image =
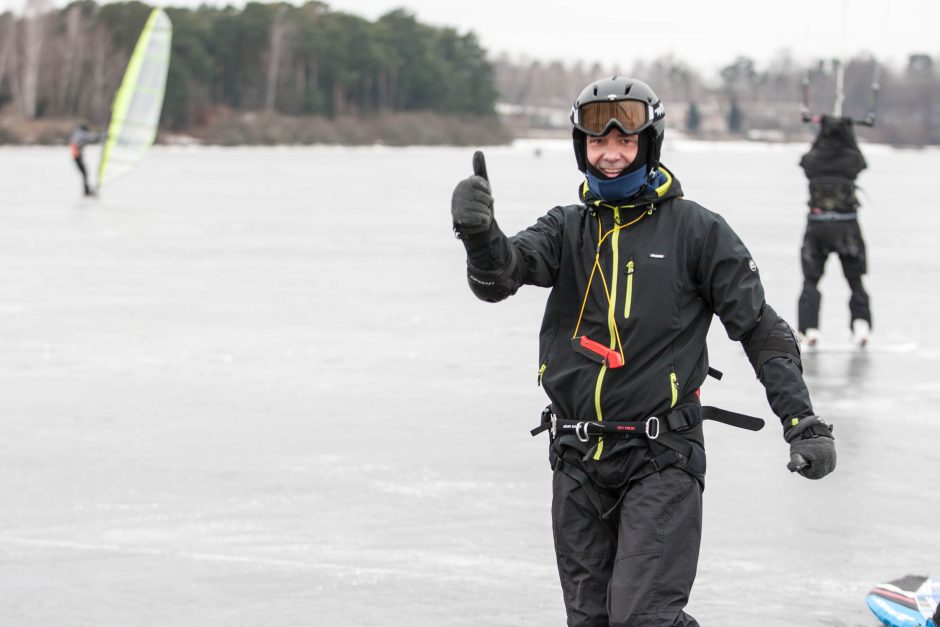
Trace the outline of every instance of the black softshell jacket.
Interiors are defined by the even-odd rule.
[[[731,340],[743,341],[756,327],[766,304],[758,270],[748,250],[722,217],[683,197],[679,182],[663,167],[667,181],[632,205],[616,207],[594,199],[582,188],[583,204],[553,208],[532,226],[507,239],[495,225],[484,237],[468,242],[468,279],[473,292],[486,301],[502,300],[524,284],[551,287],[540,332],[539,379],[559,416],[570,419],[633,421],[661,414],[668,408],[694,399],[708,372],[706,338],[713,315],[717,313]],[[798,360],[782,357],[767,362],[758,374],[765,386],[771,406],[780,418],[813,414]],[[622,344],[625,364],[612,369],[573,350],[571,339],[576,332],[615,350]],[[798,349],[788,325],[780,319],[784,331]],[[605,451],[602,443],[594,455],[597,460]],[[598,248],[598,264],[588,287]]]

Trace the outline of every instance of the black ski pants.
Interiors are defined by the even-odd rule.
[[[857,220],[841,221],[808,221],[801,252],[801,259],[804,282],[798,305],[798,329],[803,333],[809,328],[819,328],[819,312],[821,300],[818,283],[823,275],[826,261],[831,253],[836,253],[841,261],[843,272],[851,291],[849,303],[850,321],[861,318],[871,324],[869,296],[862,284],[862,277],[867,271],[866,246]]]
[[[678,466],[671,466],[628,484],[625,490],[607,489],[605,485],[623,485],[625,477],[621,474],[625,467],[639,468],[637,463],[602,462],[584,461],[582,467],[591,477],[590,488],[564,471],[565,465],[556,466],[554,473],[552,515],[556,555],[569,627],[697,627],[698,623],[684,611],[696,573],[701,538],[702,516],[702,486],[698,480]],[[586,489],[596,489],[604,493],[612,507],[611,513],[603,518],[587,493]],[[620,452],[644,463],[651,456],[645,447]]]
[[[84,158],[80,155],[74,158],[77,167],[81,174],[84,190],[84,195],[91,195],[92,192],[88,182],[87,174],[83,159]]]

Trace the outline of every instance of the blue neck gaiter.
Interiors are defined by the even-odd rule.
[[[608,202],[614,202],[631,198],[639,193],[645,186],[649,177],[646,166],[634,171],[626,173],[612,179],[601,178],[590,172],[592,168],[588,167],[585,173],[590,191],[599,199]]]

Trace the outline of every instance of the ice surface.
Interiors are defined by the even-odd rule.
[[[549,520],[550,479],[545,440],[528,436],[545,402],[537,378],[537,335],[546,291],[531,287],[498,306],[478,302],[465,286],[463,249],[451,234],[449,203],[453,184],[470,173],[472,149],[315,148],[160,148],[97,200],[80,199],[80,181],[64,148],[0,148],[0,477],[0,625],[32,626],[474,626],[563,625]],[[871,585],[905,574],[940,570],[938,474],[940,338],[939,223],[933,181],[940,152],[869,148],[861,224],[868,241],[874,326],[872,346],[917,344],[914,352],[823,352],[805,357],[805,369],[818,413],[834,423],[840,460],[835,474],[816,483],[787,473],[787,449],[775,424],[757,434],[709,423],[706,513],[700,571],[689,610],[704,626],[872,626],[864,598]],[[664,155],[690,197],[725,216],[750,246],[774,308],[794,322],[807,185],[796,162],[806,146],[720,145],[667,142]],[[553,205],[573,202],[579,178],[567,143],[528,143],[486,150],[498,221],[510,233],[528,225]],[[712,362],[726,377],[703,388],[706,402],[769,417],[765,399],[742,352],[716,323],[710,339]],[[849,342],[848,293],[834,258],[823,281],[822,342]]]

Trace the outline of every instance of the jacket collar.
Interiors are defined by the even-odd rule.
[[[582,184],[579,189],[579,196],[583,204],[593,207],[615,209],[626,209],[641,206],[651,206],[660,204],[667,199],[681,196],[682,192],[678,181],[670,171],[664,166],[660,165],[650,184],[646,185],[637,196],[622,204],[609,203],[596,195],[592,190],[587,179]]]

